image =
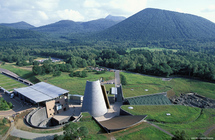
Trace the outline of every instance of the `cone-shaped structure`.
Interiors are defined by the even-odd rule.
[[[104,96],[102,92],[101,86],[99,80],[97,81],[92,81],[94,82],[87,81],[86,84],[84,96],[82,108],[82,112],[88,112],[94,117],[98,117],[104,115],[107,111],[106,103],[104,99]]]

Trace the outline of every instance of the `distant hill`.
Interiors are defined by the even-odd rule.
[[[0,25],[13,28],[18,29],[27,29],[34,28],[34,26],[22,21],[21,22],[13,23],[0,23]]]
[[[116,16],[108,15],[105,19],[116,21],[122,21],[126,19],[126,17],[120,16]]]
[[[32,29],[32,30],[41,32],[52,33],[56,33],[65,34],[69,33],[73,32],[71,33],[76,33],[80,31],[81,29],[82,31],[82,27],[79,25],[80,24],[70,20],[61,20],[61,21],[47,25],[35,28]]]
[[[86,22],[76,22],[69,20],[62,20],[58,22],[51,24],[35,28],[31,29],[35,31],[50,33],[55,34],[62,34],[67,35],[65,34],[83,33],[88,33],[101,31],[110,27],[118,23],[123,20],[117,19],[119,20],[105,19],[107,18],[102,18],[100,19],[94,20]]]
[[[185,39],[209,38],[215,38],[215,23],[201,17],[196,16],[188,14],[181,13],[164,10],[148,8],[141,11],[134,15],[115,25],[107,29],[96,35],[97,39],[108,39],[131,40],[164,40]]]
[[[34,39],[43,37],[44,36],[39,33],[33,31],[22,29],[15,29],[3,26],[0,25],[0,39],[10,40],[13,39],[23,39],[30,38],[34,38]]]

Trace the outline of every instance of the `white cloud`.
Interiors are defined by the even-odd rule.
[[[112,0],[110,3],[113,8],[122,10],[123,11],[128,13],[129,14],[133,14],[142,10],[146,7],[147,1],[148,0],[119,0],[115,1],[117,0]]]
[[[62,19],[72,20],[76,21],[80,21],[84,20],[84,17],[77,11],[70,10],[68,9],[64,9],[66,10],[58,11],[57,12],[58,17],[60,17]]]
[[[42,11],[38,11],[38,13],[39,17],[40,17],[44,20],[48,20],[49,18],[46,13]]]
[[[215,5],[209,5],[208,7],[202,10],[202,12],[215,12]]]

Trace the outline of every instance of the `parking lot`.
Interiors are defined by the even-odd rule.
[[[10,116],[17,113],[25,110],[31,108],[31,106],[23,103],[23,101],[22,101],[17,97],[15,97],[11,99],[9,95],[5,93],[2,92],[4,91],[0,91],[0,97],[3,97],[5,101],[6,100],[7,102],[11,102],[14,106],[11,110],[5,111],[0,111],[0,116]]]

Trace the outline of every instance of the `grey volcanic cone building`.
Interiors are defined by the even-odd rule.
[[[99,80],[97,81],[91,81],[93,82],[88,81],[86,82],[86,86],[84,95],[82,108],[82,112],[89,112],[93,117],[97,117],[102,116],[106,113],[107,113],[107,108],[106,103],[104,98],[105,98],[103,93],[102,90]]]

